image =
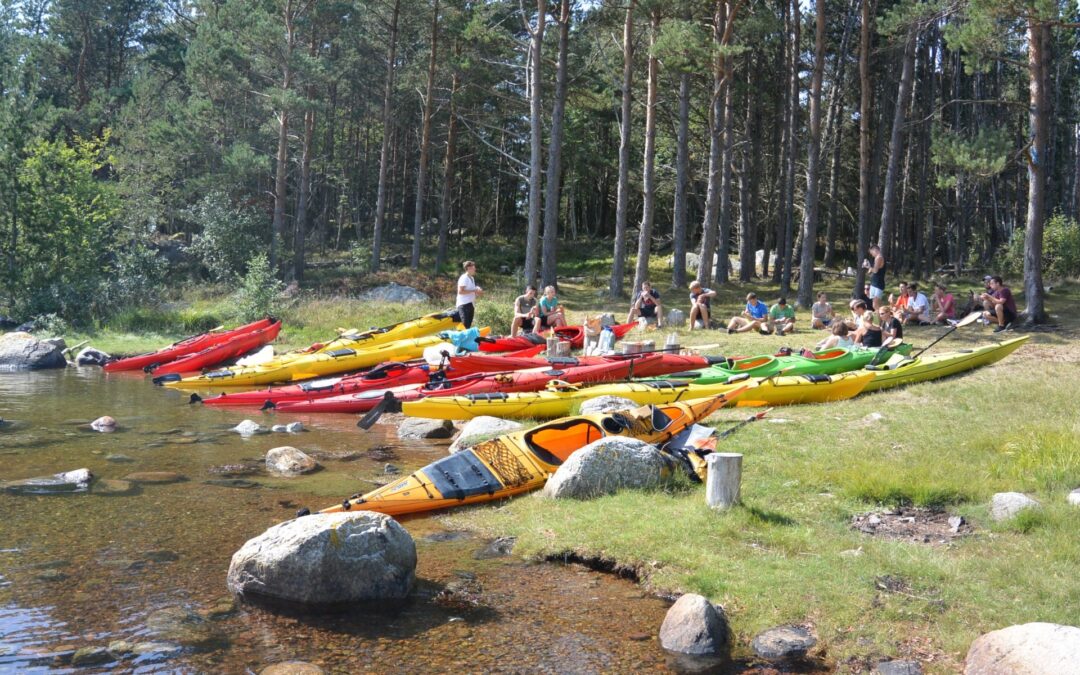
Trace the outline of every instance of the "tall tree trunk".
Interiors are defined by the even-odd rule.
[[[415,271],[419,269],[420,255],[425,199],[428,177],[428,157],[430,149],[431,123],[433,104],[438,38],[439,0],[434,0],[430,39],[430,48],[425,95],[423,105],[419,163],[417,170],[417,179],[414,209],[414,218],[411,269]]]
[[[629,191],[629,174],[631,131],[631,115],[633,72],[633,20],[634,0],[630,0],[625,13],[623,40],[623,67],[619,154],[619,168],[617,188],[616,221],[611,282],[609,288],[611,298],[617,298],[622,295],[625,271],[625,257]]]
[[[1031,18],[1028,23],[1028,61],[1030,106],[1029,117],[1031,145],[1027,160],[1028,174],[1028,208],[1024,247],[1024,287],[1026,298],[1026,321],[1028,325],[1045,323],[1047,319],[1044,304],[1044,293],[1042,271],[1043,238],[1045,222],[1045,197],[1048,135],[1047,78],[1047,64],[1050,36],[1050,26]]]
[[[861,263],[866,257],[869,245],[870,227],[870,212],[872,196],[871,157],[871,123],[873,94],[870,72],[870,59],[873,13],[873,0],[862,0],[861,11],[859,70],[860,88],[859,155],[859,191],[858,236],[856,260],[856,279],[853,291],[855,296],[863,296],[866,271]]]
[[[655,53],[655,46],[659,34],[661,17],[659,9],[653,9],[650,18],[650,48],[647,73],[647,89],[645,133],[642,176],[643,186],[643,205],[642,218],[639,231],[638,252],[635,272],[634,293],[640,287],[641,283],[648,280],[648,268],[651,249],[651,240],[655,211],[656,102],[657,96],[659,60]]]
[[[546,0],[537,0],[536,21],[535,28],[530,27],[524,18],[531,37],[529,57],[529,84],[528,88],[530,105],[530,154],[528,184],[528,221],[526,239],[525,277],[526,283],[534,283],[537,275],[541,218],[543,169],[542,162],[542,152],[543,128],[541,85],[542,81],[542,54],[543,36],[546,23]]]
[[[809,126],[807,160],[807,182],[804,212],[800,274],[797,303],[803,307],[808,308],[813,304],[813,275],[818,223],[818,204],[820,192],[820,141],[821,119],[821,94],[825,56],[825,0],[818,0],[815,4],[816,16],[815,29],[815,54],[809,103]]]
[[[746,95],[746,116],[744,122],[744,134],[747,144],[740,153],[740,168],[738,177],[740,209],[739,249],[740,269],[739,277],[741,282],[750,282],[756,271],[756,258],[755,251],[756,237],[754,225],[754,208],[756,201],[754,194],[756,182],[760,144],[757,122],[757,113],[759,97],[755,95]],[[751,57],[747,56],[746,71],[747,84],[751,85],[754,76]]]
[[[311,160],[314,138],[316,113],[314,109],[307,109],[304,116],[304,135],[302,146],[300,168],[300,187],[296,215],[293,246],[293,277],[298,284],[302,284],[304,280],[304,274],[307,226],[309,206],[311,201]],[[309,96],[313,97],[315,92],[310,92]]]
[[[383,130],[380,158],[376,206],[376,214],[373,230],[372,253],[370,266],[372,271],[377,271],[380,265],[381,249],[386,213],[389,171],[392,116],[392,104],[398,32],[398,24],[401,0],[394,0],[387,53],[387,66],[382,116]]]
[[[713,37],[715,44],[715,52],[712,65],[713,83],[710,110],[710,143],[706,200],[703,218],[699,265],[697,280],[704,285],[709,284],[713,269],[713,262],[716,246],[720,198],[724,111],[724,56],[719,47],[724,44],[725,27],[728,22],[726,0],[717,0],[714,15]]]
[[[844,89],[848,47],[858,0],[852,0],[850,9],[844,18],[844,29],[834,69],[834,78],[829,101],[826,129],[826,147],[832,147],[832,158],[829,179],[829,202],[827,220],[826,245],[823,264],[827,268],[833,266],[837,233],[838,191],[843,131]]]
[[[273,218],[269,262],[271,269],[277,271],[279,262],[279,253],[278,249],[284,238],[284,225],[286,204],[289,116],[288,108],[284,106],[278,113],[279,129],[275,173]],[[283,13],[286,39],[283,66],[282,91],[287,92],[291,90],[293,78],[292,57],[296,39],[294,19],[296,18],[294,0],[286,0]]]
[[[1073,189],[1071,214],[1074,219],[1080,220],[1080,121],[1074,124],[1074,158],[1073,181]]]
[[[728,282],[729,266],[729,256],[732,200],[731,193],[733,131],[732,127],[733,111],[733,88],[731,84],[733,69],[733,60],[725,57],[724,72],[723,140],[721,160],[720,193],[720,203],[718,223],[717,258],[715,277],[717,285]]]
[[[789,78],[791,108],[789,122],[787,157],[788,165],[783,198],[786,208],[783,245],[780,250],[783,257],[783,271],[781,277],[781,296],[790,295],[791,289],[794,225],[794,198],[795,176],[797,166],[796,159],[800,111],[799,92],[799,75],[801,24],[799,0],[791,0],[791,29],[792,43]]]
[[[676,154],[676,177],[673,210],[673,265],[672,282],[675,287],[682,288],[687,284],[686,266],[687,228],[687,192],[689,168],[688,144],[690,99],[690,72],[682,71],[679,77],[679,112]]]
[[[447,139],[444,160],[443,182],[439,213],[439,235],[435,268],[437,274],[441,273],[446,262],[449,230],[451,218],[452,196],[454,185],[457,120],[456,119],[456,96],[460,81],[460,76],[455,66],[452,74],[447,127]],[[455,54],[460,54],[460,46],[455,43]]]
[[[893,119],[890,141],[889,157],[887,165],[883,197],[881,221],[878,238],[878,243],[886,260],[892,261],[894,257],[892,247],[897,198],[896,193],[897,182],[903,150],[903,131],[912,90],[914,74],[914,64],[917,40],[917,33],[913,28],[906,38],[901,73]]]
[[[548,153],[548,163],[546,175],[542,264],[542,279],[544,285],[557,285],[557,245],[560,198],[560,182],[562,171],[562,149],[567,83],[568,35],[571,17],[570,0],[561,0],[559,12],[559,41],[556,80]]]

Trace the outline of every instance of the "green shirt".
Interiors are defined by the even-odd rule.
[[[774,320],[784,318],[793,320],[795,317],[795,310],[789,305],[782,306],[778,304],[774,304],[769,311],[769,317]]]
[[[550,301],[545,295],[539,299],[539,305],[541,314],[545,316],[555,311],[559,304],[557,296],[550,299]]]

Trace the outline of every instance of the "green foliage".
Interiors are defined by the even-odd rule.
[[[1009,132],[1004,129],[986,129],[978,131],[974,137],[967,138],[958,133],[938,128],[933,135],[932,146],[932,161],[939,169],[937,184],[942,188],[953,188],[959,181],[968,182],[988,179],[1000,173],[1006,168],[1009,154],[1012,148]]]
[[[995,478],[1006,478],[1029,490],[1051,491],[1056,490],[1070,490],[1080,483],[1080,435],[1064,430],[1048,429],[1010,439],[1000,446],[998,459],[989,467],[990,475]]]
[[[1057,279],[1075,278],[1080,275],[1080,223],[1056,212],[1046,223],[1044,229],[1043,256],[1043,272],[1046,278]],[[1013,277],[1022,276],[1024,265],[1024,246],[1025,230],[1018,229],[1014,231],[1008,243],[999,250],[995,260],[995,264],[1003,274]]]
[[[490,302],[482,302],[478,305],[474,321],[474,326],[481,327],[490,326],[493,334],[505,335],[509,334],[513,318],[512,306],[504,303]]]
[[[266,254],[258,253],[247,262],[247,272],[241,282],[240,288],[236,294],[236,316],[243,321],[254,321],[261,317],[280,314],[280,296],[284,287],[281,281],[275,278],[270,268]]]
[[[122,247],[116,252],[112,273],[103,284],[103,296],[112,308],[128,307],[138,305],[151,305],[156,303],[163,291],[168,270],[166,261],[158,257],[153,249],[139,241],[133,241]]]
[[[269,242],[267,223],[252,209],[234,205],[224,192],[215,191],[209,193],[199,202],[187,211],[187,216],[202,228],[202,232],[194,236],[189,251],[195,255],[215,280],[231,281],[243,275],[254,251],[264,250]]]

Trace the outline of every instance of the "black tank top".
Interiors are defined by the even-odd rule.
[[[884,290],[885,288],[885,278],[886,266],[884,263],[878,271],[871,274],[870,284],[875,287]]]

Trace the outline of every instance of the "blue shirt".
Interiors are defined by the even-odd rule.
[[[754,304],[748,302],[746,305],[746,311],[750,314],[753,319],[765,319],[768,314],[768,309],[764,303],[759,301]]]

